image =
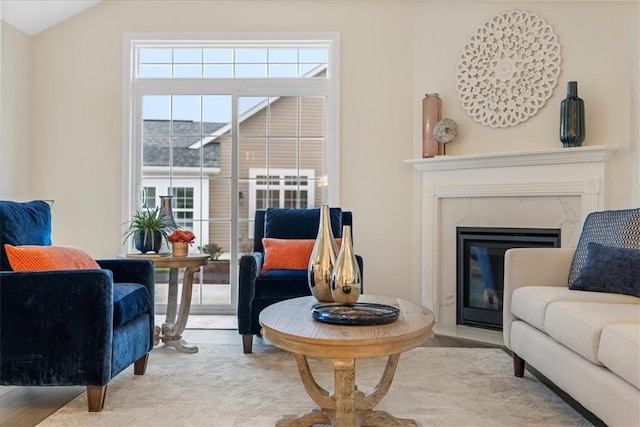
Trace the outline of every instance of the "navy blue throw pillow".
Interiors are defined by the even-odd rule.
[[[0,271],[12,271],[4,249],[4,244],[10,244],[14,246],[27,245],[51,246],[51,213],[49,204],[43,201],[32,201],[23,203],[4,200],[0,202]]]
[[[600,211],[590,213],[585,220],[580,238],[577,245],[568,278],[569,283],[573,283],[581,270],[587,255],[587,247],[590,242],[595,242],[607,246],[638,249],[640,248],[640,208],[631,209]]]
[[[578,290],[624,294],[640,297],[640,249],[634,249],[605,246],[591,241],[587,247],[587,253],[585,261],[575,281],[568,286],[571,290]]]
[[[320,208],[304,209],[268,208],[265,214],[265,222],[264,237],[285,239],[289,238],[296,239],[316,239],[320,220]],[[342,213],[340,208],[330,208],[330,217],[332,230],[334,237],[340,237],[342,230]]]

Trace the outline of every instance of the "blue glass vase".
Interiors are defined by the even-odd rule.
[[[571,80],[567,85],[567,97],[561,102],[560,115],[560,139],[564,148],[573,147],[580,147],[585,137],[584,101],[578,97],[578,93],[577,82]]]
[[[172,196],[168,195],[166,196],[160,196],[161,202],[161,212],[163,216],[169,230],[172,231],[178,228],[173,215],[172,208]]]

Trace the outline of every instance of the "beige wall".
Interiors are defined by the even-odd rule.
[[[1,85],[0,98],[2,102],[0,133],[0,199],[19,200],[28,200],[38,197],[31,187],[32,175],[31,99],[32,51],[32,39],[28,36],[9,24],[2,22],[2,39]],[[47,198],[45,194],[41,198]]]
[[[454,119],[460,124],[460,136],[446,148],[448,154],[518,151],[560,147],[557,135],[559,102],[564,98],[566,81],[576,79],[587,110],[587,145],[609,144],[621,147],[614,160],[614,182],[609,192],[608,207],[638,206],[637,128],[638,29],[638,2],[531,2],[383,0],[377,1],[191,1],[169,2],[108,0],[33,37],[31,128],[31,195],[56,199],[54,243],[80,245],[97,257],[114,256],[120,249],[120,192],[107,190],[108,179],[121,179],[122,41],[123,32],[305,31],[341,33],[341,206],[354,212],[354,241],[357,252],[365,257],[365,290],[420,301],[420,220],[421,202],[418,176],[403,160],[420,155],[421,99],[427,91],[442,94],[444,115]],[[554,27],[562,45],[563,64],[559,84],[545,108],[527,122],[509,129],[494,129],[477,124],[460,107],[455,89],[455,68],[463,46],[476,28],[496,14],[514,8],[537,13]]]
[[[638,58],[638,3],[593,2],[577,5],[573,2],[526,2],[510,5],[506,2],[449,3],[436,5],[422,2],[414,24],[416,41],[432,39],[438,35],[447,37],[447,43],[416,43],[414,77],[415,87],[413,104],[417,105],[425,92],[439,92],[443,101],[443,116],[456,119],[460,128],[460,136],[447,147],[447,155],[519,151],[561,147],[558,135],[559,106],[566,93],[566,82],[577,81],[579,96],[585,101],[586,117],[586,137],[583,145],[612,145],[621,148],[612,162],[614,183],[607,199],[608,207],[627,207],[631,204],[638,204],[638,173],[631,170],[631,131],[637,122],[638,112],[631,109],[633,97],[638,98],[638,93],[630,90],[639,77],[635,68]],[[493,16],[513,8],[535,12],[550,24],[558,36],[562,49],[561,72],[553,95],[536,115],[520,125],[503,129],[494,129],[475,122],[464,110],[458,100],[455,88],[455,66],[462,49],[478,26]],[[419,138],[420,127],[414,127],[414,140]],[[632,181],[634,198],[630,198],[629,185]],[[420,116],[415,114],[414,123],[420,121]],[[578,7],[580,11],[579,18],[575,12]],[[420,21],[428,15],[428,22]],[[420,153],[416,145],[414,155]]]

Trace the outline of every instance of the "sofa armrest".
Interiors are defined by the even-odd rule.
[[[568,286],[568,277],[574,254],[576,248],[513,248],[506,251],[505,256],[504,275],[503,310],[503,338],[506,346],[510,349],[510,337],[511,323],[516,319],[511,312],[511,296],[515,289],[526,286]]]
[[[107,259],[103,260],[96,260],[102,269],[108,270],[112,272],[114,283],[138,283],[143,285],[148,288],[150,295],[154,295],[155,278],[154,273],[155,268],[153,262],[149,260],[139,259]]]
[[[259,252],[254,252],[244,255],[240,258],[239,267],[238,298],[237,316],[238,318],[238,329],[240,334],[251,334],[251,320],[252,302],[255,297],[255,285],[256,279],[259,275],[263,262],[263,253]]]
[[[106,270],[63,270],[40,272],[0,272],[0,322],[2,329],[0,336],[0,383],[10,385],[106,385],[111,376],[111,362],[113,330],[113,282],[111,272]]]
[[[150,330],[153,331],[155,324],[155,266],[152,261],[144,259],[135,259],[120,258],[116,259],[110,259],[96,260],[102,269],[110,271],[112,274],[114,283],[135,283],[140,284],[146,287],[149,293],[151,300],[149,319]],[[153,332],[150,335],[150,348],[153,348],[154,339]]]

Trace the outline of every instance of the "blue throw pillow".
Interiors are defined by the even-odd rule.
[[[605,246],[591,241],[587,246],[587,255],[583,266],[574,282],[569,285],[569,289],[578,290],[624,294],[640,297],[640,249],[634,249]]]
[[[265,222],[264,237],[269,238],[292,239],[316,239],[320,220],[320,208],[304,209],[268,208],[265,214]],[[330,208],[330,217],[332,230],[334,237],[340,237],[342,230],[342,213],[340,208]]]
[[[577,245],[569,274],[568,283],[573,283],[581,270],[587,255],[587,245],[591,242],[595,242],[602,245],[618,247],[640,249],[640,207],[635,209],[613,210],[594,212],[590,213],[585,220],[580,238]]]
[[[30,245],[51,246],[51,213],[49,204],[43,201],[32,201],[23,203],[4,200],[0,202],[0,271],[10,271],[11,269],[4,247],[5,243],[15,246]]]

